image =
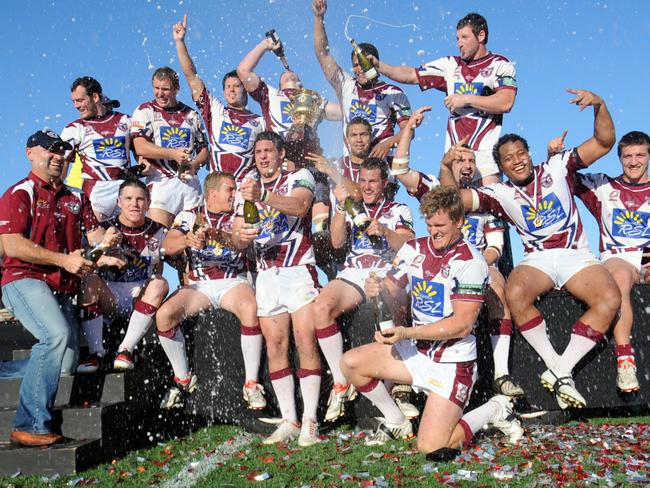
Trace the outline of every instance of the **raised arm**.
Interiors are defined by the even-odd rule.
[[[325,119],[329,121],[343,121],[343,115],[341,105],[338,103],[328,102],[326,105],[324,110],[325,114]]]
[[[327,79],[332,84],[334,84],[337,72],[341,69],[334,58],[330,53],[329,44],[324,24],[324,18],[327,8],[327,4],[326,0],[312,0],[312,10],[314,14],[314,47],[316,56]]]
[[[187,29],[187,15],[184,15],[183,21],[175,24],[172,29],[173,37],[175,42],[180,65],[186,79],[190,87],[192,93],[192,97],[194,101],[199,99],[204,89],[204,83],[198,75],[197,71],[188,51],[184,40]]]
[[[414,134],[415,128],[419,127],[424,119],[424,114],[432,109],[429,105],[417,109],[411,116],[399,133],[399,140],[392,164],[391,173],[402,183],[409,193],[413,193],[417,188],[420,179],[418,173],[409,168],[410,147]]]
[[[415,68],[408,66],[395,66],[379,60],[369,54],[368,57],[374,64],[380,73],[394,81],[399,83],[414,84],[418,84],[418,81]]]
[[[591,105],[594,109],[594,125],[593,136],[582,144],[577,148],[578,154],[584,166],[587,167],[609,152],[616,142],[616,135],[613,121],[604,101],[601,97],[587,90],[582,90],[568,89],[566,91],[576,96],[571,99],[569,103],[578,105],[580,111]]]
[[[274,44],[270,39],[265,37],[242,59],[237,68],[237,73],[244,86],[245,90],[250,93],[255,91],[258,87],[260,82],[260,77],[253,71],[265,53],[279,46],[279,44]]]

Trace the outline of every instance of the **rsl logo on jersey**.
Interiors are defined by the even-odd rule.
[[[472,245],[476,246],[477,229],[478,225],[478,218],[470,217],[465,219],[464,223],[461,230],[465,239],[471,243]]]
[[[349,119],[351,120],[356,117],[361,117],[365,119],[372,124],[376,122],[376,116],[377,108],[375,104],[369,105],[364,103],[357,99],[353,99],[349,111]]]
[[[164,126],[160,128],[160,134],[161,146],[164,148],[185,148],[190,147],[190,136],[191,134],[189,128]]]
[[[555,193],[551,193],[542,199],[536,208],[529,205],[520,206],[523,213],[528,230],[534,232],[552,225],[558,222],[566,219],[566,214],[558,198]]]
[[[288,223],[287,216],[276,209],[269,208],[265,208],[260,211],[260,222],[261,226],[259,236],[255,239],[258,241],[269,240],[275,237],[283,234],[287,232],[289,228]]]
[[[281,122],[284,124],[289,124],[293,123],[292,113],[294,108],[294,102],[282,101],[280,102],[281,118]]]
[[[220,130],[218,142],[220,144],[225,144],[238,147],[244,149],[248,148],[251,133],[251,129],[233,124],[224,122]]]
[[[646,239],[650,237],[650,213],[635,211],[624,209],[614,209],[612,216],[612,232],[613,236],[627,238],[641,238]]]
[[[433,281],[429,281],[416,277],[412,277],[411,284],[411,292],[412,306],[414,310],[428,316],[438,318],[444,316],[444,285]]]
[[[97,160],[112,160],[119,159],[123,160],[126,159],[127,154],[124,136],[114,136],[93,140],[93,146]]]
[[[484,83],[480,82],[473,82],[467,83],[456,82],[454,85],[454,94],[464,94],[481,95],[482,91],[483,91]]]

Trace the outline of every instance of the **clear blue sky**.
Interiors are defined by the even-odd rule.
[[[150,79],[152,68],[168,64],[179,71],[170,28],[186,12],[189,16],[188,46],[202,78],[214,92],[221,93],[221,76],[236,65],[270,28],[275,28],[283,39],[291,67],[300,73],[305,86],[335,98],[313,54],[311,0],[248,0],[240,2],[174,0],[144,0],[95,2],[61,1],[24,1],[4,9],[0,42],[3,47],[0,85],[3,89],[0,135],[2,190],[26,174],[29,166],[23,152],[27,136],[44,125],[58,131],[78,116],[69,99],[69,86],[77,76],[90,75],[100,80],[106,94],[123,102],[120,110],[131,113],[136,106],[151,97]],[[455,22],[474,9],[486,17],[490,28],[488,48],[516,62],[518,94],[513,111],[505,117],[504,132],[518,132],[528,139],[536,163],[544,159],[546,142],[568,128],[567,145],[578,145],[592,134],[592,111],[580,113],[568,101],[567,87],[591,89],[604,97],[614,117],[618,137],[631,130],[650,131],[647,85],[649,79],[648,44],[650,37],[650,4],[646,1],[541,1],[461,2],[415,0],[355,1],[330,0],[326,23],[333,54],[344,68],[349,68],[350,45],[342,34],[347,17],[353,13],[396,24],[416,23],[420,30],[388,28],[357,19],[350,20],[349,33],[359,41],[373,42],[379,49],[381,58],[393,64],[416,65],[444,55],[455,54]],[[419,170],[436,173],[444,142],[446,114],[439,91],[420,92],[416,86],[406,86],[413,108],[426,104],[435,107],[417,133],[412,150],[412,165]],[[321,137],[328,157],[340,154],[340,128],[334,123],[321,124]],[[276,86],[282,65],[269,53],[258,66],[257,72]],[[614,151],[593,166],[593,170],[619,175],[619,164]],[[583,212],[592,250],[597,248],[597,232],[592,217]],[[187,86],[182,78],[180,99],[190,104]],[[515,236],[515,262],[521,258],[521,248]],[[416,217],[417,234],[426,232],[422,220]],[[400,193],[398,198],[416,208],[415,201]],[[249,108],[260,113],[254,101]]]

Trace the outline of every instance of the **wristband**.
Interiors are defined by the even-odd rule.
[[[394,176],[401,175],[405,174],[409,172],[409,157],[402,157],[400,158],[393,158],[391,164],[390,174]]]
[[[261,201],[266,203],[269,199],[270,193],[268,190],[264,189],[262,189],[261,196]]]
[[[346,211],[345,207],[343,206],[339,203],[337,203],[336,206],[336,211],[340,213],[345,213]]]

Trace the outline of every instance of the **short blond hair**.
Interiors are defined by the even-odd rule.
[[[235,182],[234,176],[230,173],[222,171],[216,171],[208,174],[205,179],[203,186],[204,194],[208,195],[207,194],[209,190],[217,189],[222,179],[229,179]]]

